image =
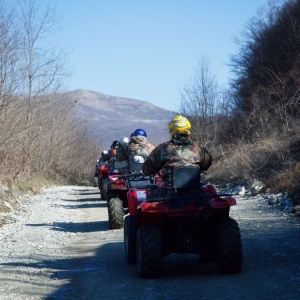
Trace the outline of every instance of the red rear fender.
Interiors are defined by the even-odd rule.
[[[138,207],[142,212],[151,213],[168,213],[169,211],[169,207],[166,203],[166,202],[161,201],[159,202],[142,202]]]
[[[142,190],[132,189],[127,192],[128,206],[130,215],[137,215],[138,211],[137,210],[138,206],[145,201],[147,196],[148,190]]]
[[[237,204],[236,199],[231,196],[226,196],[221,198],[217,197],[213,198],[210,202],[211,207],[215,209],[224,208],[232,206]]]
[[[117,189],[124,189],[128,190],[127,189],[126,183],[124,179],[118,177],[120,176],[117,175],[112,175],[111,177],[110,175],[110,180],[112,187],[112,188]]]
[[[217,192],[214,186],[215,185],[209,184],[205,185],[200,188],[205,192],[211,194],[216,194]]]

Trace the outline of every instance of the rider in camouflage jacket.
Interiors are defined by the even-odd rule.
[[[154,148],[152,144],[147,141],[147,136],[146,132],[142,129],[136,129],[131,135],[128,145],[121,146],[118,150],[116,155],[116,159],[117,161],[121,161],[128,160],[128,156],[131,155],[140,155],[146,157],[151,153]]]
[[[170,141],[162,143],[155,148],[142,165],[142,170],[144,175],[154,175],[161,171],[162,179],[164,183],[163,188],[171,188],[171,173],[173,167],[184,166],[198,166],[201,171],[206,171],[211,165],[212,161],[212,157],[204,147],[195,142],[190,139],[190,132],[191,126],[189,121],[185,117],[177,116],[169,123],[170,136],[172,137]]]

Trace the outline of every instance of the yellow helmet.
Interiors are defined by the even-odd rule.
[[[173,136],[177,133],[187,134],[188,136],[190,135],[191,125],[188,119],[180,115],[179,115],[175,117],[174,117],[169,124],[169,131],[171,136]]]

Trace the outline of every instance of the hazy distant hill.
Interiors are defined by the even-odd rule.
[[[129,137],[132,132],[138,128],[144,129],[147,133],[149,141],[156,145],[169,139],[168,126],[168,122],[177,114],[144,101],[119,97],[111,96],[96,92],[84,90],[76,90],[66,93],[68,98],[76,103],[76,112],[81,119],[86,120],[91,135],[95,137],[102,149],[106,149],[110,147],[112,141],[117,140],[124,136]]]

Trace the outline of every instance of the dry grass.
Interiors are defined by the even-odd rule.
[[[267,179],[266,182],[268,186],[272,186],[274,191],[284,191],[288,193],[294,200],[294,204],[300,204],[300,163],[298,160],[291,168],[283,170],[276,175]]]
[[[299,160],[300,156],[300,138],[292,137],[288,135],[283,135],[279,136],[274,136],[258,141],[253,144],[243,144],[241,142],[234,146],[230,144],[231,152],[223,152],[223,155],[217,154],[209,173],[209,178],[214,182],[221,184],[245,181],[256,178],[264,182],[265,186],[272,191],[277,192],[288,192],[291,196],[295,197],[300,190],[300,164]],[[217,152],[215,148],[212,152]]]

